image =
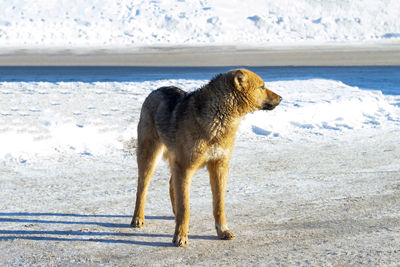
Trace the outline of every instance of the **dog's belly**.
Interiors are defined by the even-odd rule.
[[[206,160],[217,160],[229,156],[230,151],[229,149],[225,149],[217,145],[214,145],[209,148],[205,155],[206,156]]]

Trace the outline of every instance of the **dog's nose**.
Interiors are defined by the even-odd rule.
[[[278,96],[279,102],[283,101],[282,100],[282,97],[280,96]]]

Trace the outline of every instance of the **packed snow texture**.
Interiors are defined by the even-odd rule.
[[[260,0],[243,1],[201,0],[187,1],[183,0],[143,1],[124,0],[114,1],[101,0],[93,1],[69,0],[39,0],[35,1],[19,0],[2,0],[0,4],[0,48],[18,48],[53,47],[59,48],[72,47],[127,47],[157,45],[249,45],[256,46],[327,43],[387,40],[391,41],[400,39],[400,0],[369,0],[351,1],[347,0],[331,1],[309,0],[290,1]]]
[[[209,81],[184,79],[176,80],[168,79],[138,82],[0,82],[0,161],[24,163],[42,157],[58,157],[57,155],[69,154],[85,156],[118,155],[123,151],[127,152],[135,145],[136,129],[142,104],[147,95],[153,90],[159,87],[172,84],[189,91],[200,87]],[[267,83],[268,88],[283,96],[284,100],[274,111],[260,111],[247,115],[242,122],[239,131],[237,141],[247,143],[252,140],[263,140],[267,142],[283,141],[288,142],[316,141],[320,138],[331,140],[359,136],[367,136],[377,130],[387,130],[400,129],[400,96],[383,95],[380,91],[364,90],[349,86],[339,81],[316,79],[304,80],[280,81]]]

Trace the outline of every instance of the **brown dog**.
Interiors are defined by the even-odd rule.
[[[162,87],[152,92],[146,99],[142,107],[138,129],[137,157],[138,169],[138,182],[136,204],[131,226],[141,228],[144,224],[144,210],[148,184],[153,173],[158,156],[163,152],[165,157],[169,162],[171,174],[170,183],[170,196],[176,224],[173,242],[176,246],[187,246],[189,220],[189,195],[191,180],[193,175],[197,169],[206,166],[209,172],[213,199],[213,211],[216,229],[218,237],[222,239],[234,239],[234,234],[227,228],[225,214],[225,191],[228,173],[228,168],[237,129],[242,118],[248,113],[260,110],[271,110],[280,103],[281,97],[266,88],[262,79],[253,72],[243,69],[236,69],[215,77],[205,86],[191,93],[187,93],[176,87]]]

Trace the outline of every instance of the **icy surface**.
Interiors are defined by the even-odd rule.
[[[95,1],[85,1],[75,0],[67,1],[59,0],[49,1],[5,0],[0,2],[0,48],[9,47],[37,48],[44,47],[70,48],[75,47],[125,47],[155,45],[247,45],[264,46],[278,44],[294,45],[316,43],[359,42],[383,40],[400,40],[400,21],[398,17],[400,10],[400,2],[396,0],[328,1],[305,0],[295,1],[254,0],[250,1],[195,0],[137,1],[128,0],[112,1],[103,0]]]
[[[141,105],[148,94],[153,90],[159,87],[172,84],[189,91],[200,87],[209,81],[203,80],[175,80],[168,79],[138,82],[0,82],[0,160],[24,162],[43,156],[50,157],[65,154],[72,154],[86,156],[97,156],[118,154],[134,145]],[[362,90],[337,81],[317,79],[308,80],[279,81],[267,83],[268,87],[283,97],[284,101],[274,110],[269,112],[261,111],[247,115],[242,122],[238,135],[238,142],[246,143],[251,139],[259,139],[267,142],[276,140],[287,141],[317,140],[326,139],[332,140],[371,134],[375,131],[393,129],[400,129],[400,97],[383,95],[380,91]]]

